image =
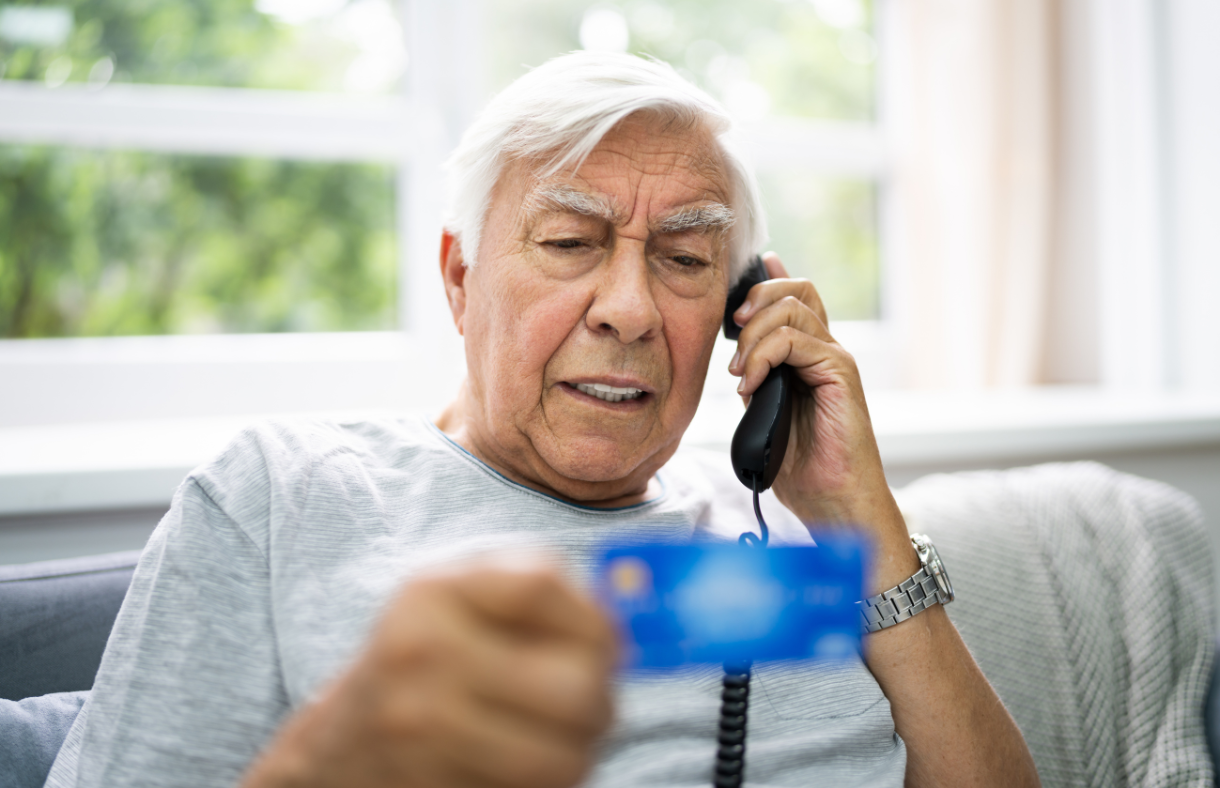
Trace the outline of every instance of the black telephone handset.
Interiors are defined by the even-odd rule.
[[[731,459],[734,471],[743,485],[757,493],[764,491],[773,484],[781,466],[788,445],[792,411],[791,388],[792,368],[785,364],[772,369],[765,380],[753,394],[731,443]],[[740,336],[741,328],[733,321],[733,314],[742,304],[753,286],[770,278],[760,256],[756,255],[752,259],[749,269],[730,293],[726,305],[723,326],[725,337],[735,340]]]

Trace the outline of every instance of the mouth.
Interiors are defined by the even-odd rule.
[[[619,387],[598,383],[587,384],[583,383],[572,383],[572,387],[585,394],[607,402],[616,402],[636,400],[646,396],[647,392],[641,389],[629,387]]]
[[[619,407],[629,407],[633,410],[642,405],[651,395],[648,389],[637,388],[632,385],[612,385],[608,383],[578,383],[570,381],[561,386],[581,398],[590,398]],[[616,383],[626,383],[626,381],[616,381]]]

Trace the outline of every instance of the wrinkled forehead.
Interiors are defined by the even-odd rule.
[[[685,176],[705,180],[722,192],[727,188],[727,169],[724,154],[715,135],[704,124],[684,122],[649,113],[638,113],[622,120],[601,139],[582,163],[578,173],[597,166],[612,165],[626,161],[651,174]]]
[[[621,220],[630,208],[613,194],[596,193],[587,182],[609,174],[616,175],[624,183],[649,176],[660,177],[677,204],[706,202],[729,206],[732,201],[730,179],[724,155],[715,136],[701,124],[690,124],[642,113],[638,113],[625,119],[607,133],[583,160],[556,167],[555,162],[562,154],[512,160],[503,170],[492,196],[511,196],[521,209],[551,208]]]

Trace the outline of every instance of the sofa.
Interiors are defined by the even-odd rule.
[[[929,476],[895,493],[912,530],[931,534],[951,574],[959,598],[947,609],[982,668],[1018,722],[1033,753],[1044,786],[1212,786],[1220,740],[1220,687],[1214,679],[1216,645],[1212,558],[1199,509],[1189,497],[1165,485],[1125,475],[1094,463],[1071,463],[1002,471]],[[0,788],[40,786],[73,719],[86,699],[107,638],[139,556],[136,552],[0,567]]]
[[[88,693],[98,669],[106,641],[133,574],[140,551],[0,567],[0,788],[19,788],[42,785],[59,748]]]

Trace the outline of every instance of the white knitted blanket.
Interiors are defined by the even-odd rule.
[[[1015,718],[1031,748],[1044,786],[1140,787],[1213,785],[1213,770],[1204,732],[1203,709],[1213,657],[1213,565],[1199,509],[1188,496],[1163,484],[1125,475],[1094,463],[1044,465],[1011,471],[929,476],[896,493],[912,531],[929,533],[941,552],[958,596],[947,609],[983,670]]]

